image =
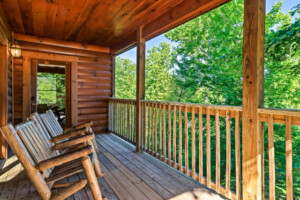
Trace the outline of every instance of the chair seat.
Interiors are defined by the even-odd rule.
[[[53,181],[55,182],[63,179],[70,176],[78,173],[84,170],[82,163],[82,162],[81,158],[66,163],[60,166],[54,168],[54,169],[49,177],[45,179],[45,180],[47,184],[53,182]]]

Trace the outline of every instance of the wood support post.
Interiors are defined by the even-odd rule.
[[[263,199],[263,139],[262,124],[259,120],[258,109],[263,107],[264,97],[264,50],[265,28],[265,0],[244,0],[244,29],[243,62],[243,119],[242,117],[243,127],[242,139],[243,147],[243,161],[242,165],[243,177],[243,199]]]
[[[113,54],[112,59],[112,97],[115,97],[115,57]]]
[[[139,152],[141,151],[141,142],[142,124],[141,117],[142,119],[141,100],[145,100],[145,38],[142,37],[142,32],[143,28],[141,26],[137,31],[137,65],[136,71],[137,75],[136,90],[136,151]]]
[[[31,114],[31,58],[29,57],[24,57],[23,55],[23,117],[22,115],[23,121],[26,121],[27,117]]]
[[[7,90],[8,86],[7,82],[8,76],[7,70],[8,72],[7,65],[7,53],[6,46],[2,45],[0,40],[0,78],[1,82],[0,87],[0,126],[7,124],[8,114],[7,100],[8,92]],[[5,139],[3,135],[1,133],[0,135],[0,159],[6,159],[7,157],[7,144]]]

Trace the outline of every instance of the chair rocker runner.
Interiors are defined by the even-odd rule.
[[[11,124],[6,125],[0,128],[0,130],[4,135],[7,141],[18,158],[28,176],[43,200],[58,200],[67,198],[81,189],[84,188],[87,183],[90,185],[94,199],[97,200],[102,200],[102,196],[94,170],[90,159],[89,154],[93,153],[93,149],[92,146],[85,146],[70,152],[62,153],[56,150],[51,149],[52,146],[45,133],[41,131],[41,127],[33,121],[28,121],[19,125],[17,125],[15,129]],[[85,171],[87,179],[80,180],[74,183],[62,185],[55,185],[55,182],[72,175],[82,172],[80,171]],[[53,195],[51,191],[52,186],[56,188],[59,187],[65,187],[63,190]]]
[[[70,150],[78,148],[78,144],[82,144],[83,141],[86,141],[87,144],[92,146],[93,150],[93,160],[96,176],[100,178],[105,175],[101,172],[100,163],[97,157],[97,151],[98,153],[97,145],[94,139],[94,134],[91,128],[92,122],[84,123],[78,125],[68,129],[64,131],[56,119],[52,111],[50,110],[43,114],[33,113],[30,117],[30,119],[33,120],[40,125],[43,130],[49,135],[51,140],[54,144],[51,150],[58,150],[56,149],[66,150]]]

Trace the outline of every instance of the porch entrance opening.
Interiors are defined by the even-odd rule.
[[[52,109],[55,114],[60,124],[64,127],[65,125],[65,114],[66,96],[65,91],[66,93],[66,78],[65,71],[66,65],[56,65],[42,64],[38,64],[37,77],[37,113],[43,113],[47,110]]]

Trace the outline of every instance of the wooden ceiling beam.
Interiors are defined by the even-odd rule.
[[[176,6],[172,9],[158,17],[154,19],[150,22],[144,26],[143,37],[149,40],[180,25],[192,19],[231,1],[232,0],[200,0],[202,1],[194,0],[187,0],[189,1],[184,1]],[[137,41],[135,37],[136,33],[129,33],[128,35],[120,37],[112,43],[115,44],[111,48],[111,52],[114,54],[118,54],[120,50],[124,50],[125,47],[129,47]]]
[[[106,53],[90,51],[85,50],[68,48],[57,46],[46,45],[42,44],[27,42],[23,41],[19,41],[18,43],[22,49],[23,50],[35,51],[42,52],[52,53],[59,54],[75,56],[97,57],[105,57],[110,56]]]
[[[102,47],[93,45],[89,45],[73,42],[66,41],[53,39],[40,37],[28,35],[20,34],[15,33],[15,39],[19,41],[21,41],[39,44],[55,46],[76,49],[91,51],[103,53],[110,53],[110,49],[106,47]]]

